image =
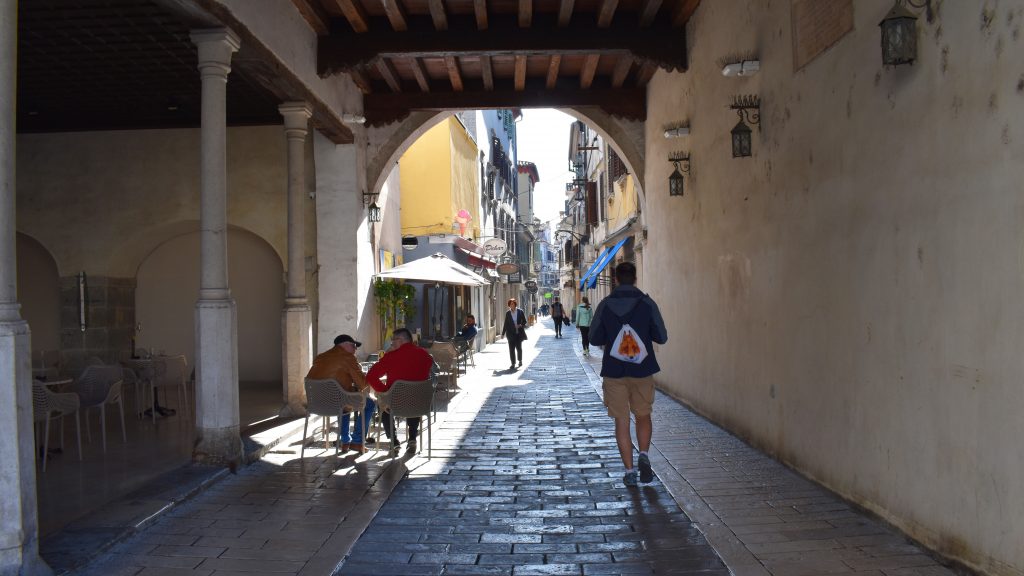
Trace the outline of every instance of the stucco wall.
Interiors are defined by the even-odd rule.
[[[704,1],[688,26],[692,68],[685,74],[659,72],[650,83],[646,143],[646,215],[649,232],[645,286],[659,302],[668,324],[669,342],[661,351],[661,385],[733,431],[851,499],[870,508],[935,549],[995,574],[1024,574],[1024,451],[1024,392],[1020,349],[1024,346],[1022,182],[1024,178],[1024,87],[1020,27],[1024,20],[1023,2],[938,2],[938,19],[929,25],[922,16],[918,63],[893,69],[881,66],[878,23],[892,5],[891,0],[854,1],[855,30],[798,72],[793,69],[790,2]],[[753,158],[731,159],[729,132],[738,117],[725,107],[738,93],[761,95],[761,129],[754,133]],[[684,198],[668,197],[669,152],[689,149],[694,159]],[[721,57],[747,51],[760,56],[761,72],[752,78],[723,78]],[[683,141],[661,138],[665,126],[688,119],[693,133]]]

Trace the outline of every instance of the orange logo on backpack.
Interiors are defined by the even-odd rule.
[[[620,355],[632,358],[637,356],[640,354],[641,350],[632,332],[627,330],[624,333],[618,348],[618,352]]]

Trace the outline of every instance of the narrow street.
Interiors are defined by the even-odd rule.
[[[905,538],[687,410],[676,401],[660,393],[655,405],[652,461],[660,481],[626,489],[611,427],[599,395],[600,358],[582,358],[576,327],[566,328],[562,339],[556,339],[548,317],[530,330],[522,370],[508,372],[507,346],[501,341],[476,354],[476,366],[458,380],[462,391],[440,407],[428,460],[424,434],[420,456],[389,457],[384,451],[338,457],[319,448],[307,449],[305,460],[299,460],[299,437],[290,438],[262,461],[228,477],[161,517],[143,532],[122,543],[82,573],[92,575],[225,574],[484,575],[699,574],[703,576],[849,574],[880,576],[942,576],[952,573]]]

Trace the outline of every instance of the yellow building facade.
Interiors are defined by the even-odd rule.
[[[401,226],[403,235],[455,234],[463,237],[476,238],[480,236],[479,190],[477,160],[478,148],[465,126],[453,115],[424,133],[400,158],[401,198]]]

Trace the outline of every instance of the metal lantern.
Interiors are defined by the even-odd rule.
[[[884,65],[893,66],[904,64],[912,64],[916,58],[917,48],[916,16],[907,9],[902,0],[896,0],[892,8],[880,23],[882,56]]]
[[[684,177],[679,170],[678,162],[676,162],[673,172],[669,178],[669,190],[670,196],[684,196]]]
[[[734,158],[743,157],[748,157],[752,155],[751,151],[752,147],[751,143],[752,139],[752,130],[741,118],[735,127],[731,130],[732,144],[732,155]]]
[[[381,210],[379,206],[374,202],[369,205],[368,210],[368,216],[369,222],[374,223],[381,222]]]

